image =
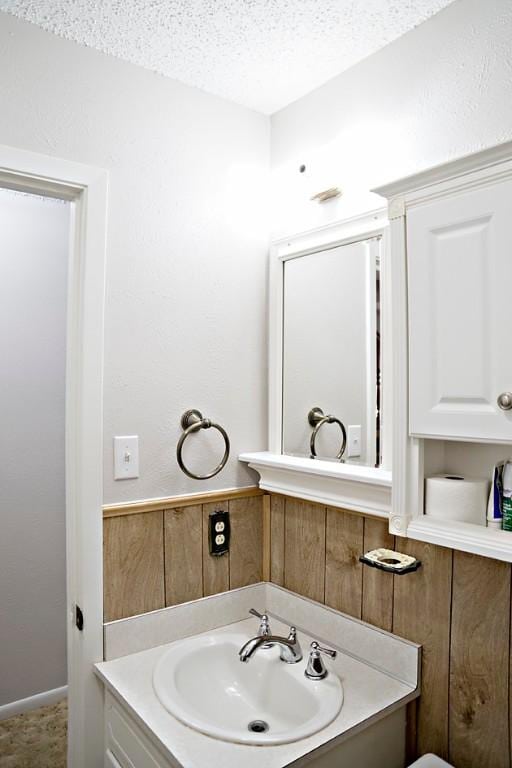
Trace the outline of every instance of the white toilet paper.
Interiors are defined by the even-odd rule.
[[[445,474],[426,478],[425,485],[425,514],[432,517],[441,518],[448,521],[462,521],[486,526],[486,514],[487,504],[490,487],[490,481],[486,479]]]

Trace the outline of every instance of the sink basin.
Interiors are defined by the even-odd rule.
[[[304,675],[306,657],[298,664],[287,664],[279,659],[279,648],[259,649],[248,663],[240,663],[238,651],[250,637],[240,632],[196,636],[177,642],[161,657],[155,666],[153,676],[153,686],[159,700],[170,713],[185,724],[210,736],[232,742],[260,745],[272,745],[292,742],[309,736],[327,726],[339,714],[343,701],[343,690],[339,677],[331,671],[326,679],[319,681],[308,680]]]

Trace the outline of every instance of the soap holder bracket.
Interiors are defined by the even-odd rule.
[[[359,557],[359,561],[365,565],[377,568],[381,570],[399,575],[416,571],[421,565],[421,561],[409,555],[382,548],[367,552]]]

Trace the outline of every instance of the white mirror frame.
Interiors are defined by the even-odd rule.
[[[390,289],[387,228],[388,229],[387,209],[378,209],[357,217],[335,222],[323,227],[273,242],[270,251],[269,297],[269,398],[268,421],[269,448],[267,452],[242,454],[239,458],[260,474],[260,487],[266,490],[299,497],[312,501],[388,518],[391,506],[391,465],[392,413]],[[283,354],[283,309],[284,263],[289,259],[314,253],[330,248],[378,237],[382,238],[381,293],[381,324],[382,342],[381,361],[383,386],[382,391],[382,460],[379,468],[282,455]]]

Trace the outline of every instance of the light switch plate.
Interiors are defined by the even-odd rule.
[[[139,478],[139,455],[138,436],[116,436],[114,439],[114,479],[117,480]]]
[[[349,425],[347,429],[347,445],[346,456],[350,458],[351,457],[356,457],[361,455],[361,425]]]

